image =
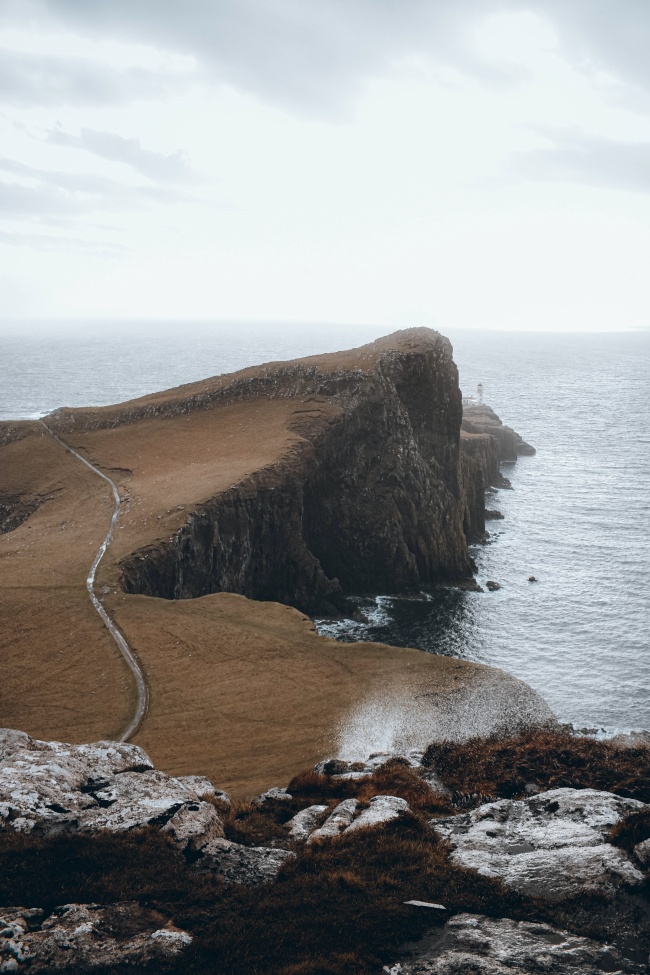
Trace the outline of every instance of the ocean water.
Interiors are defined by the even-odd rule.
[[[486,400],[504,420],[537,448],[538,453],[504,469],[514,489],[498,491],[487,504],[502,511],[505,520],[489,522],[490,542],[473,548],[480,584],[493,579],[503,587],[495,592],[474,593],[445,588],[413,598],[358,598],[368,622],[319,623],[320,631],[344,640],[376,640],[497,665],[529,683],[543,695],[561,720],[606,732],[650,728],[650,421],[650,332],[559,334],[492,333],[468,330],[449,333],[465,393],[482,381]],[[35,417],[62,405],[106,404],[256,363],[348,348],[372,339],[386,331],[375,327],[178,325],[149,323],[148,327],[89,323],[81,330],[52,332],[14,329],[0,336],[0,419]]]

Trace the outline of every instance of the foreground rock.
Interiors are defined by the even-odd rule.
[[[506,918],[496,919],[478,915],[459,914],[447,923],[441,935],[419,950],[415,959],[384,969],[394,975],[498,975],[598,975],[604,972],[617,973],[621,975],[640,975],[648,970],[645,965],[639,966],[622,957],[613,946],[570,934],[544,924],[514,921]]]
[[[641,802],[590,789],[578,790],[564,788],[545,792],[523,801],[502,800],[484,805],[471,812],[443,820],[434,820],[431,825],[438,836],[449,841],[453,848],[452,861],[461,866],[477,870],[481,875],[498,878],[520,893],[552,901],[558,901],[579,894],[594,894],[610,897],[621,887],[637,887],[643,883],[645,877],[624,851],[606,842],[609,831],[625,814],[649,808]]]
[[[0,908],[0,973],[61,971],[78,972],[119,965],[137,966],[161,963],[178,954],[193,940],[189,934],[164,921],[162,917],[135,904],[122,904],[106,907],[93,904],[69,904],[58,908],[49,916],[39,909]]]
[[[286,861],[294,858],[295,854],[290,851],[265,847],[249,847],[223,839],[215,839],[204,848],[202,856],[197,865],[199,870],[209,870],[217,874],[228,883],[249,886],[254,886],[268,882],[274,878]]]
[[[38,741],[21,732],[2,729],[0,733],[0,826],[24,833],[52,834],[66,832],[124,831],[149,826],[160,828],[185,852],[197,853],[210,841],[223,836],[223,826],[216,807],[226,811],[230,803],[227,795],[215,789],[209,779],[193,776],[175,778],[153,768],[150,759],[142,749],[134,745],[110,742],[81,745]]]

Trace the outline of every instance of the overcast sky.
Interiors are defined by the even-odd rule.
[[[291,321],[531,329],[625,329],[650,326],[650,3],[646,0],[184,0],[0,0],[0,319],[158,318]]]

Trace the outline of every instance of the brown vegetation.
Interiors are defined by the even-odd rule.
[[[406,816],[384,828],[368,830],[307,848],[284,867],[275,883],[259,888],[224,887],[219,880],[188,867],[161,834],[146,830],[124,836],[36,838],[0,831],[0,900],[3,904],[21,902],[50,908],[62,903],[137,900],[146,909],[194,934],[194,943],[168,971],[192,975],[214,972],[224,975],[350,975],[380,971],[382,965],[395,960],[403,943],[420,938],[427,930],[461,909],[491,914],[503,912],[513,917],[538,917],[539,909],[534,903],[505,891],[499,883],[451,866],[446,850],[419,816]],[[448,911],[421,911],[404,904],[410,898],[444,903]]]
[[[429,746],[423,764],[435,769],[449,788],[461,794],[500,798],[521,798],[529,794],[530,786],[543,790],[565,787],[597,789],[650,803],[650,748],[622,748],[609,741],[577,736],[563,731],[534,730],[512,739],[474,739],[460,743],[435,743]]]

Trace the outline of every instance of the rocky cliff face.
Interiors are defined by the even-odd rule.
[[[514,463],[519,454],[534,455],[535,449],[510,427],[504,425],[495,412],[487,404],[464,406],[461,430],[461,459],[460,472],[461,492],[464,503],[464,530],[469,542],[478,541],[485,535],[485,491],[490,487],[510,488],[510,482],[501,472],[501,463]]]
[[[174,537],[136,552],[121,563],[123,589],[128,592],[183,599],[226,589],[254,598],[280,600],[310,612],[334,601],[343,591],[404,591],[442,579],[458,579],[472,574],[464,523],[459,436],[462,412],[457,373],[449,340],[427,329],[412,329],[371,344],[338,365],[334,357],[266,367],[264,375],[244,376],[217,392],[222,402],[252,398],[295,398],[304,404],[293,429],[303,438],[298,449],[194,510]],[[199,409],[218,395],[205,393],[201,399],[174,400],[174,411]],[[172,408],[154,404],[128,410],[121,422],[137,420],[143,410]]]

